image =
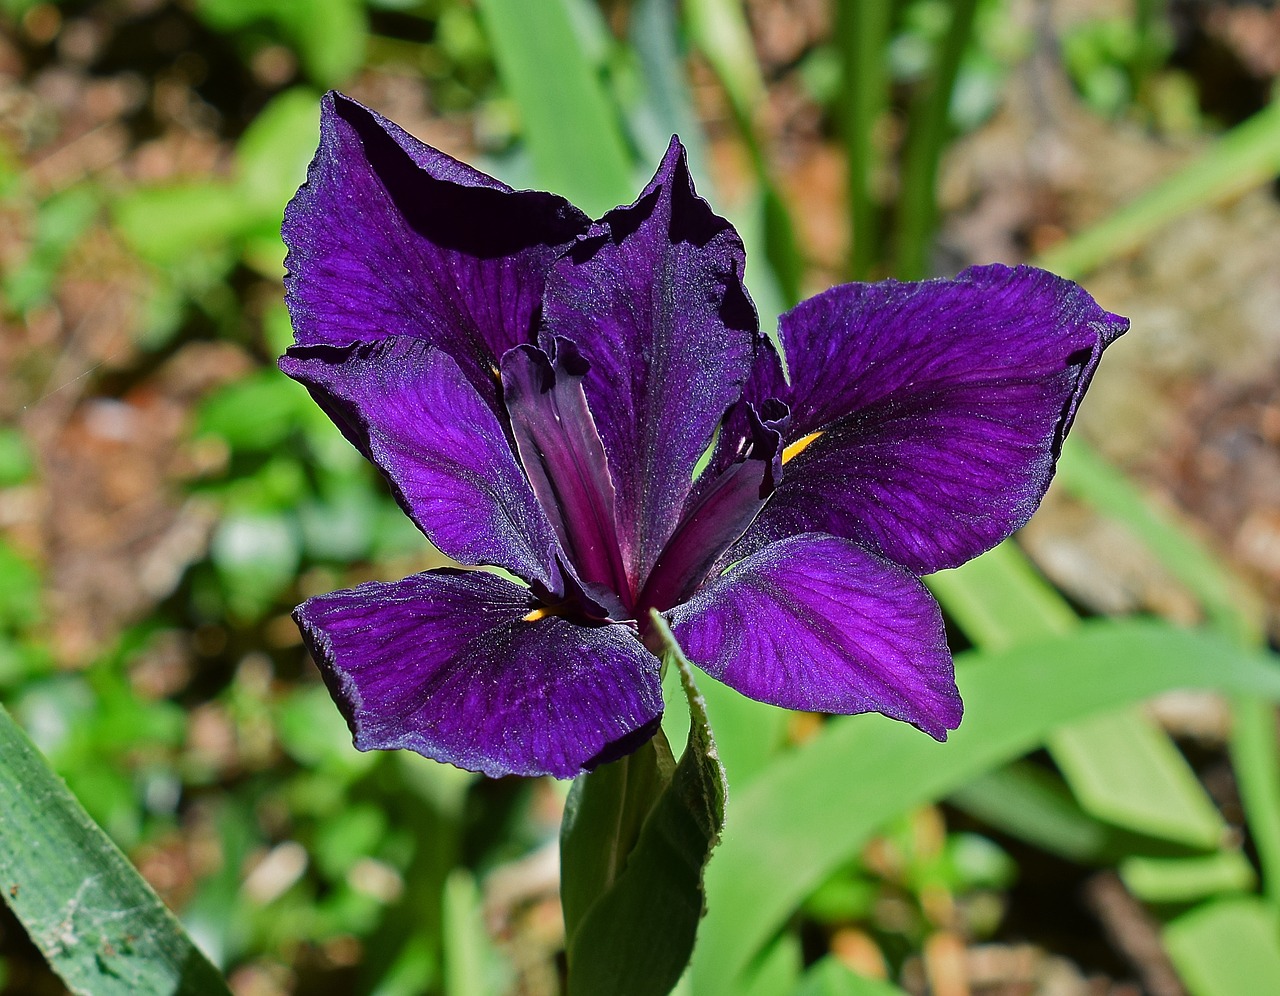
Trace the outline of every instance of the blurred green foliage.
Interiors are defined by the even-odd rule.
[[[281,210],[304,176],[315,143],[321,90],[395,77],[440,118],[463,120],[482,164],[514,184],[551,186],[598,210],[627,195],[677,129],[704,177],[710,155],[685,67],[691,56],[717,86],[749,171],[749,189],[728,206],[750,249],[749,279],[765,325],[798,294],[807,269],[773,165],[760,108],[773,81],[761,68],[740,0],[556,1],[548,8],[489,0],[198,0],[173,7],[200,45],[227,49],[246,82],[212,81],[226,169],[159,183],[104,184],[90,177],[51,191],[29,181],[13,151],[0,144],[0,198],[30,229],[23,251],[0,276],[4,313],[20,319],[48,306],[87,235],[107,224],[143,277],[146,304],[131,334],[143,372],[197,341],[234,343],[247,370],[204,394],[190,415],[187,451],[202,455],[185,495],[215,510],[207,542],[170,593],[81,667],[57,659],[47,564],[0,536],[0,695],[90,813],[172,898],[193,938],[226,970],[263,970],[283,991],[397,994],[502,992],[518,976],[530,992],[556,991],[554,910],[546,883],[501,908],[500,946],[484,932],[486,882],[553,845],[566,786],[517,780],[490,781],[409,755],[360,755],[302,650],[287,614],[305,596],[376,577],[396,577],[445,562],[406,519],[375,474],[298,386],[271,364],[292,339],[282,297]],[[1241,964],[1258,979],[1279,965],[1272,901],[1258,897],[1253,863],[1211,810],[1209,842],[1178,840],[1179,817],[1208,800],[1170,739],[1126,713],[1106,734],[1152,748],[1112,757],[1116,770],[1091,770],[1059,732],[1041,738],[1054,753],[971,776],[943,810],[928,792],[901,805],[869,844],[853,832],[779,925],[758,910],[713,910],[705,928],[724,945],[744,936],[742,992],[803,996],[900,992],[894,984],[862,978],[828,952],[836,933],[853,928],[871,937],[893,979],[941,932],[972,942],[999,937],[1027,845],[1081,867],[1110,866],[1164,918],[1168,952],[1195,996],[1242,991],[1219,959],[1250,939]],[[1035,52],[1037,38],[1010,18],[1005,0],[981,0],[960,23],[962,4],[941,0],[894,2],[870,39],[820,38],[785,69],[820,110],[824,137],[839,135],[851,79],[870,81],[875,133],[903,133],[893,142],[844,143],[867,175],[889,172],[899,182],[852,189],[849,210],[868,233],[864,273],[914,275],[932,247],[937,163],[954,136],[979,126],[999,107],[1010,72]],[[1186,79],[1167,66],[1173,44],[1161,17],[1140,15],[1081,23],[1056,41],[1062,65],[1085,104],[1104,117],[1131,117],[1174,132],[1206,128]],[[1078,617],[1023,563],[991,560],[964,590],[937,583],[958,636],[997,650],[1073,628]],[[711,686],[705,695],[730,778],[729,833],[734,832],[734,793],[771,812],[788,804],[767,791],[797,757],[822,757],[802,722]],[[1168,560],[1211,578],[1202,552],[1144,516],[1142,504],[1094,466],[1075,479]],[[38,454],[21,430],[0,427],[0,496],[36,489]],[[3,0],[6,30],[52,10],[71,20],[94,5]],[[1121,776],[1154,772],[1177,784],[1147,781],[1129,802],[1168,818],[1142,826],[1116,802]],[[1273,175],[1270,130],[1249,145],[1252,183]],[[253,65],[283,50],[297,65],[266,82],[254,77]],[[858,788],[833,777],[820,788],[858,811]],[[1265,791],[1244,828],[1267,848]],[[576,79],[569,104],[547,96],[555,70]],[[1219,195],[1221,184],[1197,188],[1158,217]],[[1239,172],[1220,157],[1200,172]],[[1217,595],[1198,591],[1211,616]]]

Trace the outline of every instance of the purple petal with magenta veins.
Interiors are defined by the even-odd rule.
[[[842,285],[815,296],[782,317],[780,324],[792,381],[783,397],[793,410],[786,441],[786,477],[736,551],[740,556],[787,535],[814,530],[847,537],[920,574],[955,566],[989,549],[1024,524],[1038,505],[1051,481],[1059,449],[1104,349],[1128,327],[1128,321],[1103,310],[1078,286],[1039,269],[995,265],[971,268],[954,280]]]

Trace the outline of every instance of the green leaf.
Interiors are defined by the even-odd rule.
[[[307,167],[316,149],[319,137],[319,95],[307,87],[295,87],[273,98],[254,119],[238,142],[236,152],[238,193],[278,228],[285,205],[306,178]]]
[[[1142,713],[1127,709],[1091,717],[1052,734],[1048,741],[1052,756],[1086,811],[1099,818],[1132,831],[1209,851],[1223,844],[1228,832],[1225,821],[1166,732]]]
[[[465,869],[455,868],[444,882],[443,903],[444,990],[447,996],[483,996],[508,989],[494,977],[499,971],[496,953],[492,949],[483,920],[479,890],[472,875]]]
[[[1044,253],[1036,262],[1051,271],[1077,280],[1096,268],[1143,245],[1165,225],[1191,210],[1231,199],[1272,180],[1280,171],[1280,103],[1274,103],[1221,137],[1200,156],[1178,172],[1100,222]]]
[[[816,962],[806,974],[800,986],[795,992],[795,996],[905,996],[903,990],[888,982],[859,975],[830,955]]]
[[[1231,898],[1217,901],[1200,907],[1172,922],[1164,931],[1163,938],[1167,952],[1191,996],[1239,996],[1280,992],[1280,926],[1273,908],[1256,898]]]
[[[615,884],[639,838],[645,821],[661,794],[669,788],[676,764],[664,736],[655,736],[634,752],[575,781],[567,799],[561,828],[561,901],[567,937],[572,938],[591,906]]]
[[[286,28],[294,40],[309,77],[322,86],[339,86],[359,69],[363,61],[368,37],[368,24],[361,0],[308,0],[285,7],[281,13],[288,12]]]
[[[258,219],[260,212],[258,206],[239,197],[235,186],[225,182],[192,182],[130,191],[119,198],[113,206],[113,220],[120,233],[133,249],[148,260],[162,266],[180,261],[191,253],[193,247],[220,247],[235,240]]]
[[[896,814],[951,794],[974,777],[1029,752],[1059,726],[1174,688],[1195,687],[1254,692],[1280,700],[1280,670],[1273,656],[1244,650],[1217,636],[1143,621],[1085,624],[1052,641],[1020,645],[1002,653],[961,654],[958,681],[966,702],[967,718],[948,744],[938,744],[909,727],[873,715],[832,720],[816,738],[778,759],[735,799],[735,824],[742,832],[728,833],[707,875],[708,913],[694,961],[695,987],[701,996],[731,992],[752,958],[796,906]]]
[[[1136,898],[1151,903],[1188,903],[1218,894],[1250,891],[1257,882],[1251,863],[1238,851],[1224,851],[1208,855],[1163,858],[1134,855],[1121,862],[1119,870],[1125,885]]]
[[[183,996],[206,996],[230,992],[214,968],[193,944],[175,918],[119,850],[93,822],[2,707],[0,712],[0,891],[38,949],[73,992],[105,996],[159,993]]]
[[[969,781],[947,799],[950,803],[968,814],[1017,838],[1073,862],[1096,865],[1109,864],[1134,847],[1149,847],[1151,842],[1108,825],[1085,812],[1074,799],[1065,784],[1051,772],[1029,762],[1016,762],[1001,769],[981,775]]]
[[[17,428],[0,427],[0,489],[22,484],[32,476],[35,465],[34,459],[22,433]]]
[[[1046,744],[1081,806],[1091,815],[1135,833],[1157,837],[1200,849],[1214,849],[1226,834],[1225,824],[1183,757],[1163,730],[1138,710],[1126,709],[1054,731]],[[978,646],[994,649],[1070,631],[1078,620],[1061,596],[1038,576],[1018,547],[1007,543],[955,571],[943,572],[929,580],[943,603]]]
[[[594,217],[634,196],[631,159],[623,139],[620,122],[582,48],[571,14],[572,0],[479,0],[478,4],[504,84],[520,108],[524,135],[540,185],[567,197]]]
[[[692,669],[661,618],[653,613],[654,625],[663,638],[663,662],[680,670],[692,718],[688,744],[666,787],[657,796],[625,861],[601,894],[583,911],[583,895],[577,889],[567,894],[566,914],[569,994],[577,996],[605,993],[621,996],[664,996],[672,990],[687,965],[704,907],[703,872],[723,829],[726,785],[701,697],[693,682]],[[588,793],[584,789],[574,817],[567,829],[566,870],[576,859],[571,845],[582,840]],[[642,799],[649,795],[648,781],[637,795]],[[592,857],[589,864],[599,867],[599,857]],[[616,810],[624,823],[626,809]],[[588,784],[598,773],[583,777]]]

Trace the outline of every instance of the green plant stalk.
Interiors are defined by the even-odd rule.
[[[849,276],[855,280],[868,279],[881,259],[882,245],[880,206],[874,192],[875,178],[881,166],[881,156],[874,133],[888,106],[890,85],[886,55],[893,5],[891,0],[839,0],[836,12],[836,41],[842,65],[841,122],[848,163],[847,194],[851,233]]]
[[[937,177],[940,160],[947,140],[949,107],[960,64],[973,30],[977,0],[952,0],[951,21],[937,53],[933,75],[912,107],[904,156],[896,242],[896,275],[903,279],[920,279],[927,275],[929,251],[937,221]]]

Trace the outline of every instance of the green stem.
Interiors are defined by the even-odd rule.
[[[949,106],[961,60],[971,35],[978,0],[952,0],[952,14],[950,24],[937,53],[933,77],[923,88],[913,106],[904,155],[902,189],[898,221],[896,274],[904,279],[918,279],[927,275],[928,253],[937,219],[936,184],[939,163],[947,136]]]
[[[836,41],[842,64],[841,124],[848,157],[848,182],[847,191],[852,240],[849,263],[850,276],[857,280],[867,279],[882,259],[880,206],[874,188],[876,175],[883,164],[874,134],[888,107],[890,83],[886,55],[893,5],[891,0],[839,0],[836,12]]]

